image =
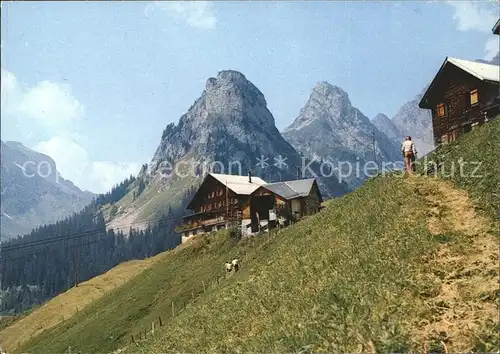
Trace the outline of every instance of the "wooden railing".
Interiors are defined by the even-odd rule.
[[[225,221],[225,218],[222,216],[204,220],[191,221],[187,221],[183,224],[179,226],[178,226],[177,230],[180,231],[197,228],[200,227],[205,226],[209,226],[221,223]]]

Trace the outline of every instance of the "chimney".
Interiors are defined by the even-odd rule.
[[[252,183],[252,175],[250,169],[248,172],[248,179],[249,183]]]

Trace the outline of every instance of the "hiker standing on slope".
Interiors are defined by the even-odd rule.
[[[411,174],[416,171],[415,170],[415,159],[417,152],[415,147],[412,141],[410,136],[406,136],[404,141],[402,145],[402,153],[404,157],[406,170],[409,174]]]

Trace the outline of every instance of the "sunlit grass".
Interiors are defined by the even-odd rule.
[[[447,199],[452,187],[423,178],[378,177],[369,181],[357,191],[328,203],[323,211],[270,237],[266,235],[240,241],[231,239],[226,232],[204,235],[194,240],[192,244],[165,254],[161,261],[117,289],[109,293],[70,319],[34,338],[18,351],[35,352],[65,352],[70,345],[73,352],[107,352],[127,346],[127,352],[274,352],[321,351],[344,352],[375,351],[379,352],[428,351],[495,351],[499,349],[496,333],[499,324],[491,310],[498,301],[496,281],[498,274],[495,246],[482,230],[472,234],[459,225],[461,213],[477,221],[464,203],[469,199],[461,192],[457,194],[459,205],[451,205]],[[456,184],[469,190],[479,208],[491,217],[497,202],[491,196],[498,181],[489,140],[498,137],[499,121],[483,127],[435,153],[445,155],[447,160],[458,157],[483,159],[488,180],[452,179]],[[234,257],[241,259],[242,271],[225,278],[223,263]],[[154,320],[156,324],[155,336],[139,341],[139,334],[150,328]],[[477,240],[484,241],[485,252],[475,249]],[[474,227],[483,230],[482,218]],[[457,317],[445,317],[457,310]],[[131,344],[131,334],[139,345]],[[159,316],[164,326],[159,328]],[[219,285],[213,280],[221,278]]]

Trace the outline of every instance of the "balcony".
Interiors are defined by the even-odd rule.
[[[215,216],[211,217],[205,213],[197,213],[199,214],[190,215],[183,218],[183,223],[175,229],[178,232],[182,232],[200,228],[203,227],[209,227],[226,223],[226,218],[223,216]]]

